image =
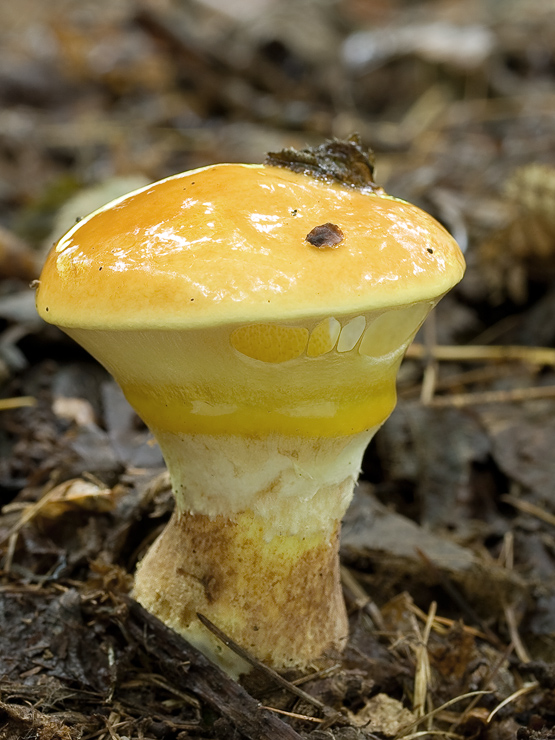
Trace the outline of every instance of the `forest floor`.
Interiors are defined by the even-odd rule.
[[[429,737],[541,740],[555,737],[555,8],[548,0],[226,0],[21,0],[0,4],[0,739],[81,740],[252,738],[310,738],[314,740]],[[135,564],[171,515],[173,501],[160,452],[108,374],[56,329],[38,320],[30,287],[50,246],[79,218],[125,191],[183,170],[221,161],[262,162],[266,152],[357,133],[376,152],[378,182],[389,192],[427,209],[451,231],[465,251],[468,268],[462,283],[444,299],[409,351],[398,378],[398,406],[365,455],[363,475],[344,523],[341,547],[343,584],[352,629],[348,647],[338,659],[277,681],[260,668],[241,686],[226,677],[129,599]]]

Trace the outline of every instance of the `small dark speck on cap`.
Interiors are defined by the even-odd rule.
[[[433,254],[434,251],[433,248],[429,247],[428,246],[427,251],[431,254]]]
[[[306,241],[310,243],[313,246],[320,248],[336,248],[343,241],[344,235],[340,228],[336,225],[331,223],[325,223],[312,229],[306,237]]]

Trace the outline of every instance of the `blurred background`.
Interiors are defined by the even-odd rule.
[[[169,0],[20,0],[2,3],[0,17],[0,224],[35,249],[47,247],[71,221],[72,213],[59,214],[60,207],[77,194],[100,185],[91,203],[135,184],[217,161],[260,162],[268,150],[317,143],[326,137],[345,136],[357,131],[378,156],[378,179],[391,193],[417,202],[440,218],[471,253],[513,220],[525,196],[507,192],[519,167],[540,163],[554,164],[555,8],[550,0]],[[496,301],[523,298],[528,275],[510,275],[506,263],[494,287]],[[76,207],[82,216],[88,203],[79,200]]]
[[[267,151],[310,145],[357,132],[376,153],[378,184],[434,214],[457,239],[469,262],[466,277],[442,302],[408,354],[399,376],[399,404],[366,453],[362,482],[343,529],[342,560],[353,637],[340,680],[319,684],[323,700],[358,711],[370,696],[383,690],[423,712],[412,683],[427,658],[429,701],[436,705],[486,684],[495,665],[492,694],[460,718],[462,735],[489,739],[540,738],[535,730],[555,724],[552,665],[555,658],[555,3],[551,0],[5,0],[0,5],[0,602],[6,631],[0,631],[0,673],[22,736],[54,712],[74,730],[59,737],[107,737],[107,721],[124,723],[129,736],[183,738],[193,725],[203,737],[235,737],[228,725],[202,735],[202,721],[159,680],[144,689],[146,659],[114,629],[138,558],[168,520],[173,504],[160,453],[112,380],[60,332],[37,319],[30,283],[38,276],[46,251],[79,218],[122,193],[177,172],[217,162],[262,162]],[[58,643],[51,642],[53,618],[71,607],[73,620]],[[488,720],[490,710],[524,686],[523,700]],[[432,625],[429,653],[421,650],[423,624]],[[135,678],[116,688],[117,673]],[[20,704],[36,708],[27,722]],[[453,713],[439,727],[453,729]],[[397,647],[386,635],[403,635]],[[368,630],[370,617],[383,632]]]

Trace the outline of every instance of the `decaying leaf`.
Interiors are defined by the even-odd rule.
[[[77,740],[79,734],[72,731],[54,716],[47,715],[32,707],[17,704],[0,702],[0,740],[16,740],[16,738],[34,738],[34,740]]]
[[[366,702],[363,708],[355,713],[348,712],[349,719],[357,726],[366,728],[370,732],[380,733],[386,737],[393,737],[402,732],[403,728],[408,726],[414,722],[416,718],[412,712],[404,707],[402,703],[396,699],[385,694],[377,694]]]
[[[112,511],[116,504],[118,492],[116,490],[107,488],[95,482],[81,478],[66,481],[46,492],[36,503],[24,505],[17,528],[22,526],[37,518],[54,519],[71,510],[79,509],[98,513]],[[4,513],[8,513],[21,508],[20,504],[4,506]]]
[[[372,563],[374,578],[379,580],[382,593],[393,593],[410,579],[413,587],[415,583],[428,587],[442,583],[442,574],[458,586],[470,602],[491,613],[500,613],[505,603],[525,600],[527,591],[525,583],[516,573],[482,560],[469,549],[460,546],[447,538],[436,535],[382,505],[372,496],[367,488],[359,487],[343,525],[341,551],[346,561],[356,566],[356,563]]]

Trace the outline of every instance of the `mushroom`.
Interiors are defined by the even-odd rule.
[[[395,406],[395,376],[405,350],[433,306],[463,276],[464,262],[456,242],[433,218],[416,207],[387,195],[372,182],[372,165],[357,142],[334,142],[311,153],[275,155],[266,165],[221,164],[175,175],[118,199],[78,222],[52,250],[44,266],[37,292],[37,310],[46,321],[57,325],[98,359],[116,379],[133,407],[156,436],[169,470],[177,507],[168,525],[138,565],[133,594],[142,605],[237,677],[246,667],[197,618],[199,612],[257,658],[277,669],[305,667],[313,660],[343,648],[349,631],[339,580],[338,553],[339,525],[351,498],[368,442]],[[338,174],[336,164],[346,151],[348,162],[339,164],[353,175]]]

